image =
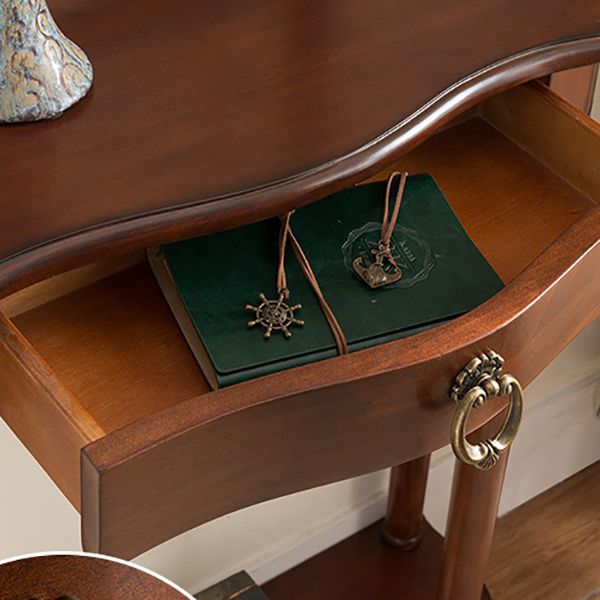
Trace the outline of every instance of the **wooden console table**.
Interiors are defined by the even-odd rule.
[[[53,0],[52,10],[62,27],[83,45],[95,65],[95,87],[87,98],[54,122],[0,128],[0,387],[0,414],[82,515],[83,548],[129,558],[199,524],[254,503],[394,465],[385,539],[408,552],[391,549],[372,561],[370,580],[348,566],[345,582],[333,590],[303,589],[308,577],[297,577],[295,597],[390,597],[474,600],[480,598],[506,458],[486,472],[458,464],[445,543],[421,521],[429,454],[448,443],[454,406],[448,397],[455,375],[476,355],[493,350],[506,358],[506,369],[526,386],[577,333],[600,314],[600,126],[538,83],[520,85],[555,71],[600,61],[600,3],[596,1],[533,0],[474,3],[434,0],[408,2],[253,0],[238,3],[147,0]],[[202,377],[141,255],[144,246],[212,232],[267,218],[397,168],[433,174],[469,233],[507,285],[497,296],[463,317],[417,336],[211,392]],[[504,409],[501,401],[490,401],[475,412],[469,428],[489,437],[483,426]],[[376,588],[389,572],[397,573],[394,586]]]

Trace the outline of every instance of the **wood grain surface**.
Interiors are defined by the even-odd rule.
[[[103,436],[104,432],[79,402],[63,385],[23,335],[0,312],[0,384],[1,388],[0,415],[76,508],[80,506],[80,462],[77,449]]]
[[[414,460],[395,466],[391,469],[386,516],[382,524],[381,531],[382,539],[389,545],[395,548],[406,551],[414,549],[421,541],[424,529],[423,509],[431,455],[427,454]]]
[[[488,582],[496,600],[584,600],[594,591],[600,592],[600,570],[597,565],[600,554],[600,461],[540,495],[500,519],[497,528],[488,569]]]
[[[163,581],[133,566],[97,557],[77,555],[49,555],[32,557],[5,563],[0,566],[0,600],[60,600],[64,596],[66,600],[105,600],[184,600],[191,597],[183,594]]]
[[[18,316],[13,321],[48,362],[60,380],[92,415],[100,427],[109,432],[184,400],[207,393],[210,389],[192,355],[166,302],[148,266],[144,263],[71,293]]]
[[[551,76],[549,84],[552,90],[564,98],[569,102],[587,114],[590,114],[592,109],[598,76],[598,64],[594,64],[556,73]]]
[[[600,171],[597,167],[600,154],[600,123],[589,117],[541,84],[534,82],[489,99],[480,106],[482,116],[507,137],[515,142],[554,173],[560,174],[561,178],[596,203],[600,202]]]
[[[317,3],[294,0],[249,0],[233,5],[216,1],[155,0],[53,0],[51,9],[63,30],[85,48],[95,67],[95,84],[89,96],[54,122],[0,128],[0,215],[0,296],[60,271],[133,248],[221,229],[276,215],[372,175],[458,113],[479,100],[534,77],[600,60],[600,4],[594,0],[538,0],[471,3],[460,0],[423,0],[400,5],[394,0],[323,0]]]
[[[481,471],[460,461],[456,461],[444,543],[443,560],[436,600],[479,600],[485,587],[484,581],[496,523],[499,503],[509,452],[504,452],[493,469]],[[504,418],[504,411],[471,435],[472,443],[492,438],[502,425]]]

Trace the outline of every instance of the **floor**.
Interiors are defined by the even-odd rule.
[[[487,583],[494,600],[600,600],[600,461],[537,497],[500,519],[496,530]]]

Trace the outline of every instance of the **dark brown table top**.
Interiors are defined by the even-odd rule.
[[[233,226],[270,216],[358,181],[431,133],[452,116],[486,96],[520,82],[564,68],[600,60],[600,0],[487,0],[481,3],[464,0],[243,0],[239,2],[165,0],[50,0],[51,9],[63,30],[86,50],[95,67],[95,84],[89,96],[55,122],[0,127],[0,295],[50,274],[118,251]]]

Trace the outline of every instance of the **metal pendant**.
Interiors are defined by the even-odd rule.
[[[400,280],[402,276],[402,271],[391,254],[390,247],[380,242],[376,249],[371,250],[375,257],[375,261],[368,266],[364,266],[362,257],[357,257],[352,264],[354,270],[359,276],[370,288],[375,289],[394,283]]]
[[[279,291],[279,295],[277,300],[268,300],[264,293],[259,293],[259,298],[262,303],[257,306],[246,304],[245,309],[255,313],[255,318],[248,322],[248,327],[254,327],[259,324],[265,331],[264,336],[265,339],[269,339],[273,331],[282,333],[287,340],[292,336],[290,329],[290,325],[303,326],[305,321],[295,318],[295,311],[301,309],[303,305],[299,304],[291,306],[286,303],[289,293],[284,289]]]

